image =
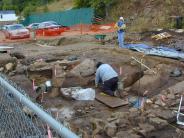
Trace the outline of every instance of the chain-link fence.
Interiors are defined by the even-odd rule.
[[[4,85],[4,81],[5,81],[12,86],[22,94],[27,97],[25,92],[21,89],[13,82],[8,80],[4,75],[0,74],[0,138],[46,138],[44,137],[52,138],[50,137],[60,138],[61,136],[57,132],[59,131],[51,130],[50,131],[50,126],[44,121],[42,121],[43,119],[39,117],[39,115],[34,112],[20,101],[23,99],[18,99],[7,86]],[[37,107],[42,109],[41,107],[37,105]],[[60,129],[66,129],[62,127],[61,127]],[[45,115],[43,114],[43,116],[47,116]]]
[[[30,136],[31,137],[40,137],[45,135],[43,134],[46,134],[43,124],[39,123],[35,124],[34,125],[33,120],[38,121],[40,120],[34,119],[27,116],[22,111],[23,107],[24,108],[22,105],[18,105],[12,95],[7,93],[5,89],[1,87],[0,90],[1,90],[0,97],[0,126],[1,124],[0,131],[0,137],[4,137],[11,138],[15,137],[16,138],[21,138]],[[39,124],[40,124],[40,126],[36,125]]]

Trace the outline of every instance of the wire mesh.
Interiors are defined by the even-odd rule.
[[[0,81],[0,129],[0,138],[43,138],[48,137],[48,133],[50,130],[48,131],[49,126],[44,122],[32,111],[26,106],[22,104],[21,103],[19,98],[19,100],[15,98],[12,94],[6,87],[2,85],[2,81]],[[7,79],[4,75],[0,74],[1,79],[2,78],[15,88],[21,93],[25,96],[28,97],[24,91],[13,82]],[[52,136],[56,138],[60,138],[60,136],[53,130],[51,130],[52,134]],[[47,113],[51,114],[50,112],[46,111]],[[40,108],[41,106],[37,104]]]

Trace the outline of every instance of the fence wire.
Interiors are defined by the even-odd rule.
[[[27,107],[19,102],[11,93],[5,86],[3,86],[1,80],[0,82],[0,138],[45,138],[49,136],[51,134],[48,134],[49,130],[49,126],[44,122],[32,111]],[[24,95],[26,96],[26,93],[19,87],[13,82],[8,80],[4,75],[0,74],[0,78],[1,77],[20,92]],[[53,130],[51,130],[52,134],[51,135],[56,138],[60,138],[60,136]]]

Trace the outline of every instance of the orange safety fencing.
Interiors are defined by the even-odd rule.
[[[36,36],[55,36],[62,35],[60,34],[66,31],[71,29],[68,27],[61,27],[59,28],[53,28],[39,29],[35,30]]]
[[[36,36],[55,36],[71,34],[73,35],[90,34],[101,34],[113,32],[115,31],[114,27],[114,23],[109,24],[97,25],[91,24],[93,25],[85,24],[80,24],[69,27],[54,28],[46,29],[38,29],[34,32],[36,32]]]
[[[71,31],[76,31],[80,34],[95,34],[108,33],[113,32],[115,31],[114,27],[115,23],[111,23],[111,24],[95,25],[97,24],[88,25],[84,24],[76,25],[71,27]]]
[[[115,23],[110,23],[112,24],[97,25],[92,25],[91,27],[91,31],[95,32],[99,33],[97,32],[102,33],[107,33],[114,32],[115,31],[114,27]]]
[[[87,24],[80,24],[69,27],[65,27],[55,28],[44,29],[30,30],[30,38],[28,39],[20,39],[20,42],[21,41],[25,41],[40,38],[47,38],[53,36],[58,36],[56,37],[63,35],[61,36],[66,36],[83,35],[87,34],[92,35],[103,34],[115,32],[116,30],[114,28],[115,23],[110,23],[112,24],[105,24],[99,25],[91,24],[93,25]],[[5,38],[4,34],[2,31],[0,34],[1,37],[0,42],[14,42],[15,40],[13,41]],[[19,42],[19,39],[17,39],[18,40]]]

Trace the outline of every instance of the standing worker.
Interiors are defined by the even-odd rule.
[[[98,62],[96,66],[96,72],[95,85],[97,88],[99,84],[102,84],[102,89],[105,90],[103,91],[109,95],[114,96],[119,96],[117,95],[118,93],[117,94],[118,90],[117,92],[118,85],[118,75],[116,71],[108,64],[105,64],[101,62]]]
[[[124,45],[124,37],[125,33],[126,25],[124,21],[124,18],[122,17],[120,17],[119,20],[115,25],[115,29],[117,29],[118,37],[119,47],[122,48],[126,48]]]

